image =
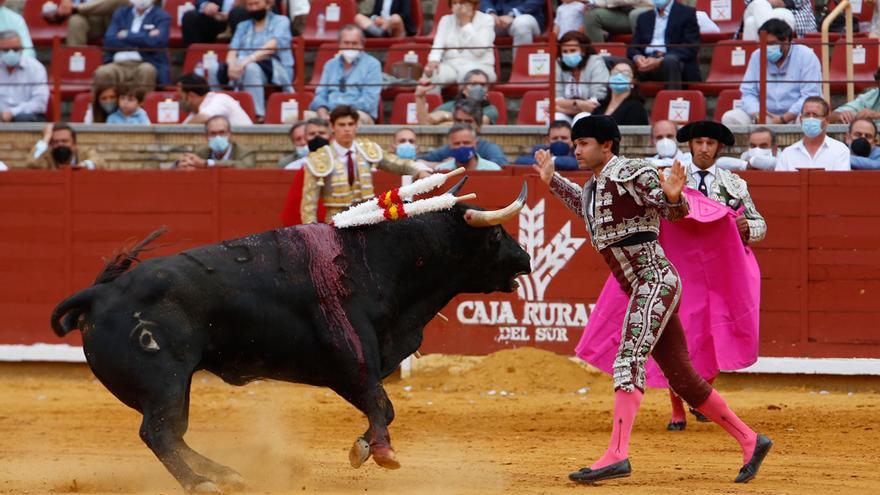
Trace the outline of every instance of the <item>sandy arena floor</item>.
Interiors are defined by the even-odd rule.
[[[859,379],[790,379],[758,377],[721,377],[718,387],[743,418],[776,442],[757,480],[744,486],[731,483],[742,460],[737,445],[718,426],[689,422],[687,432],[665,432],[668,407],[665,391],[649,391],[636,425],[631,452],[634,476],[591,487],[569,484],[566,473],[589,463],[603,451],[610,428],[611,391],[609,378],[558,356],[532,349],[499,352],[485,359],[427,356],[418,361],[413,378],[386,384],[398,414],[390,432],[403,468],[386,472],[370,461],[358,471],[349,466],[346,454],[352,442],[366,427],[366,420],[355,409],[327,390],[274,382],[259,382],[235,388],[206,373],[195,378],[188,441],[195,449],[242,472],[248,483],[248,493],[512,494],[575,493],[606,494],[737,493],[788,494],[877,493],[880,486],[880,381]],[[138,438],[139,415],[121,404],[95,380],[85,365],[0,365],[0,494],[92,493],[182,493],[181,489]]]

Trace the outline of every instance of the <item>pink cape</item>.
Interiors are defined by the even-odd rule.
[[[680,273],[683,289],[678,312],[686,335],[688,348],[694,368],[705,379],[714,378],[720,371],[746,368],[757,360],[759,340],[760,273],[753,251],[742,243],[735,221],[738,212],[707,197],[688,187],[684,192],[690,205],[690,214],[677,222],[662,221],[660,242],[668,258]],[[608,277],[575,352],[580,358],[610,374],[619,345],[628,298],[612,275]],[[653,359],[649,358],[646,369],[648,387],[668,387],[665,377]]]

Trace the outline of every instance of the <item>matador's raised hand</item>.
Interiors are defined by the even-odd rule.
[[[658,174],[661,187],[667,199],[671,203],[678,203],[680,199],[682,191],[686,184],[686,176],[684,168],[678,160],[675,160],[670,170],[670,173],[666,177],[662,172]]]
[[[549,185],[552,179],[555,169],[551,153],[547,150],[539,150],[535,152],[534,156],[536,163],[532,168],[537,172],[538,172],[542,180]]]

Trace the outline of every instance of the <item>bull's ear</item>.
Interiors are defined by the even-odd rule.
[[[457,183],[444,194],[449,194],[455,196],[457,196],[459,192],[468,179],[468,178],[469,177],[465,176]]]

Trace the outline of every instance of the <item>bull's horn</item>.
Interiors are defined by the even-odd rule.
[[[517,199],[507,206],[499,210],[483,211],[469,209],[465,212],[464,217],[467,223],[473,227],[487,227],[499,225],[511,219],[518,214],[525,204],[527,193],[527,184],[524,182],[520,193]]]
[[[454,196],[456,196],[466,182],[468,178],[466,175],[464,178],[463,178],[451,188],[446,192],[446,194],[450,194]],[[460,170],[464,170],[462,167]]]

